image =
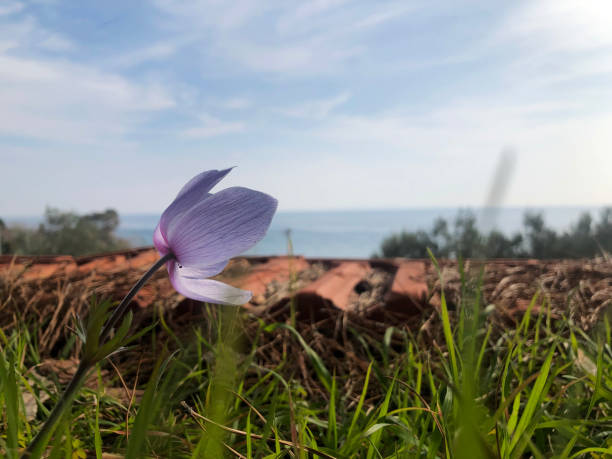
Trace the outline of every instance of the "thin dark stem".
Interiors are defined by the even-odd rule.
[[[57,404],[56,404],[42,428],[24,452],[21,458],[39,457],[53,432],[64,411],[70,407],[73,399],[82,385],[88,372],[97,362],[87,359],[82,359],[76,371]],[[115,325],[122,319],[125,314],[132,299],[149,278],[161,267],[167,262],[175,257],[170,253],[160,258],[140,279],[131,289],[122,301],[114,310],[101,332],[98,342],[102,345]]]
[[[141,278],[131,289],[122,301],[115,309],[102,330],[99,340],[99,344],[103,344],[113,328],[125,314],[132,299],[149,278],[162,266],[167,262],[174,258],[174,254],[168,253],[159,259]]]
[[[64,391],[61,398],[54,407],[45,423],[32,442],[28,446],[22,455],[21,458],[39,457],[49,438],[52,434],[55,427],[64,412],[70,405],[77,392],[80,388],[91,366],[84,361],[81,361],[69,384]]]

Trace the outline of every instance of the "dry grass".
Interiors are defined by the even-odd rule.
[[[432,264],[428,263],[429,304],[420,311],[414,309],[404,315],[386,310],[384,301],[393,277],[383,270],[374,269],[368,276],[369,289],[354,294],[355,312],[344,312],[331,307],[313,308],[285,299],[320,276],[327,268],[323,263],[315,264],[285,284],[270,283],[260,305],[244,316],[241,325],[245,348],[250,349],[256,343],[253,361],[257,367],[273,369],[284,361],[283,373],[290,379],[298,378],[311,397],[325,397],[326,392],[313,372],[303,345],[288,329],[265,330],[266,324],[283,323],[291,325],[322,360],[326,368],[347,382],[342,391],[358,399],[366,369],[372,359],[383,359],[379,344],[386,340],[390,349],[400,350],[405,348],[408,336],[432,351],[444,346],[438,311],[442,284],[451,313],[460,305],[462,296],[462,275],[456,262],[441,262],[441,280]],[[481,281],[482,305],[496,305],[487,318],[500,330],[517,325],[534,295],[539,295],[531,313],[538,314],[540,308],[549,308],[552,318],[568,318],[584,330],[589,330],[612,305],[612,262],[602,258],[582,261],[542,262],[507,261],[487,263],[480,279],[482,263],[468,261],[464,266],[464,277],[476,285]],[[6,333],[20,323],[39,330],[38,348],[41,358],[51,360],[61,357],[78,358],[79,345],[72,345],[74,318],[86,316],[91,295],[119,300],[140,277],[146,267],[117,271],[60,271],[46,278],[27,276],[30,268],[27,264],[14,263],[0,271],[0,326]],[[203,308],[201,304],[183,298],[172,290],[165,272],[159,271],[136,299],[134,327],[138,328],[158,320],[162,310],[164,321],[155,327],[155,340],[175,347],[193,333],[193,329],[201,327],[206,339],[214,343],[217,307]],[[124,353],[114,360],[128,383],[134,382],[136,372],[133,362],[139,360],[141,376],[145,378],[155,359],[142,350],[146,347]],[[248,271],[248,262],[239,259],[228,270],[225,276],[241,276]],[[400,332],[385,336],[391,325]],[[254,379],[260,376],[253,371]]]

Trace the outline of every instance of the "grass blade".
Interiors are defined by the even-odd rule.
[[[364,384],[359,401],[352,419],[347,435],[347,444],[351,439],[352,433],[354,429],[361,412],[367,391],[373,362],[371,362],[368,367],[365,378]]]
[[[4,352],[0,352],[0,388],[2,386],[5,403],[7,426],[6,437],[7,435],[7,458],[17,457],[18,453],[19,407],[19,390],[16,381],[15,373],[14,356],[10,352],[8,361],[5,359]]]
[[[533,417],[543,395],[543,390],[547,381],[552,362],[552,360],[555,350],[554,345],[549,352],[547,357],[542,366],[540,373],[535,382],[519,421],[510,441],[509,451],[512,451],[519,441],[527,429],[530,424],[534,421]]]

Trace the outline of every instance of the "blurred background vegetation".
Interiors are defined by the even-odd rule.
[[[475,213],[468,210],[459,211],[453,222],[439,217],[429,231],[423,230],[393,234],[382,241],[380,251],[374,257],[428,258],[428,247],[438,258],[534,258],[541,259],[586,258],[612,252],[612,206],[601,210],[599,217],[593,218],[590,213],[584,213],[566,232],[558,232],[546,225],[543,215],[539,213],[525,213],[523,220],[523,231],[509,235],[497,229],[486,232],[479,227]],[[68,255],[79,256],[130,248],[130,241],[117,236],[116,231],[119,225],[119,214],[113,209],[81,215],[71,211],[62,211],[55,208],[47,208],[42,223],[36,228],[18,225],[6,225],[0,218],[0,242],[1,254],[30,255]]]
[[[460,256],[464,258],[535,258],[539,259],[582,258],[601,255],[612,251],[612,207],[602,209],[597,223],[589,213],[584,213],[568,231],[559,233],[546,226],[543,215],[529,212],[524,215],[523,232],[507,235],[496,229],[484,234],[477,226],[476,216],[470,211],[459,211],[452,228],[448,221],[442,218],[437,219],[430,231],[403,232],[392,235],[384,240],[381,245],[381,251],[373,256],[381,257],[428,258],[428,247],[438,258],[456,258]]]
[[[46,208],[44,220],[36,229],[18,225],[7,226],[0,218],[0,245],[2,254],[29,255],[68,255],[79,256],[123,249],[129,247],[129,242],[114,235],[119,223],[119,214],[113,209],[82,215],[69,211],[61,211],[55,208]]]

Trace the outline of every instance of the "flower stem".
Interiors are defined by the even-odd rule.
[[[23,453],[21,458],[37,458],[41,456],[42,452],[62,415],[71,405],[72,401],[85,380],[88,372],[97,362],[90,359],[82,359],[79,364],[76,371],[57,404],[54,407],[45,423],[34,439]],[[125,297],[112,313],[101,332],[98,343],[102,345],[114,327],[122,318],[125,314],[132,299],[140,289],[153,274],[168,261],[174,258],[173,253],[168,253],[160,258],[140,279],[131,289]]]
[[[131,289],[122,301],[115,309],[102,330],[99,340],[101,345],[108,336],[113,328],[125,314],[127,311],[129,304],[135,295],[151,276],[162,266],[167,262],[174,258],[174,254],[168,253],[159,259],[141,278]]]
[[[45,447],[57,424],[64,412],[71,404],[73,399],[83,383],[91,365],[82,360],[79,365],[69,384],[64,391],[61,398],[54,407],[45,423],[32,442],[28,446],[21,457],[24,458],[37,458],[41,456],[43,447]]]

